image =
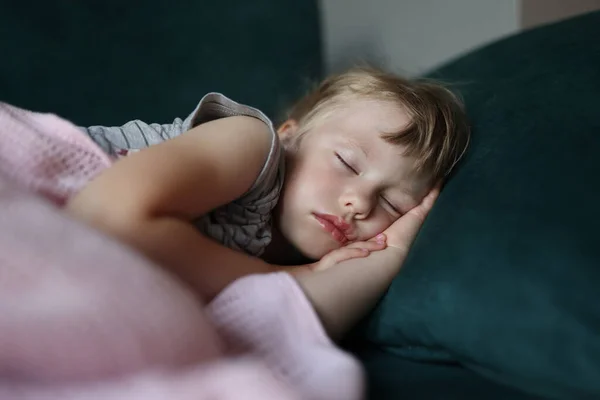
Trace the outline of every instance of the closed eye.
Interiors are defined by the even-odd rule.
[[[344,166],[355,174],[357,175],[359,174],[358,171],[349,164],[337,153],[335,153],[335,154],[337,158]]]
[[[359,175],[358,171],[347,162],[346,162],[344,158],[342,157],[337,153],[335,153],[335,155],[339,162],[346,168],[354,173],[354,174]],[[400,216],[404,214],[397,208],[387,199],[383,196],[381,196],[381,198],[392,211],[396,214]]]
[[[393,212],[401,216],[402,214],[402,212],[397,209],[390,201],[385,198],[386,197],[381,196],[382,200],[393,210]]]

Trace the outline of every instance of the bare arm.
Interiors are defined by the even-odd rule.
[[[343,261],[327,270],[298,274],[295,277],[314,307],[329,335],[334,339],[338,339],[371,310],[387,289],[400,270],[412,244],[425,218],[432,207],[439,193],[439,188],[435,188],[419,205],[398,220],[384,232],[387,237],[387,248],[371,253],[365,258],[357,258]]]
[[[119,236],[135,248],[140,249],[148,257],[164,267],[190,286],[205,301],[209,301],[234,280],[243,276],[255,273],[268,273],[278,271],[288,272],[294,274],[307,268],[302,266],[294,267],[282,267],[269,264],[259,258],[228,248],[198,232],[196,228],[188,222],[176,218],[163,217],[148,219],[139,219],[129,222],[113,234]]]
[[[148,148],[121,160],[92,182],[68,203],[67,211],[76,217],[130,245],[189,284],[203,298],[207,301],[233,280],[246,274],[272,272],[273,267],[259,259],[225,247],[199,233],[189,222],[194,218],[243,195],[255,181],[266,159],[271,143],[271,136],[265,123],[250,117],[230,117],[203,124],[176,138]]]
[[[390,247],[383,250],[371,253],[367,258],[357,258],[344,261],[328,269],[304,274],[297,274],[296,278],[318,314],[325,329],[334,340],[338,339],[371,310],[386,290],[400,269],[404,258],[397,249]]]

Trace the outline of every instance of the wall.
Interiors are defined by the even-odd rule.
[[[600,9],[600,0],[521,0],[521,14],[520,23],[523,28],[528,28],[555,21],[583,13]]]
[[[387,0],[320,0],[325,63],[328,72],[337,71],[357,62],[368,61],[407,75],[423,73],[472,49],[527,28],[591,10],[600,8],[600,0]]]

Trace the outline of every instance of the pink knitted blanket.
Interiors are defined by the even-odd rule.
[[[93,177],[111,164],[111,160],[71,123],[54,115],[33,113],[0,103],[0,400],[18,400],[217,399],[360,399],[363,394],[364,376],[357,361],[336,347],[326,335],[310,304],[294,279],[287,273],[248,276],[233,283],[208,305],[203,305],[184,287],[162,270],[126,247],[66,216],[59,207]]]

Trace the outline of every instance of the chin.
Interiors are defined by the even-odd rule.
[[[300,244],[296,247],[303,256],[312,260],[319,260],[327,254],[332,251],[340,247],[341,246],[335,246],[331,244],[328,244],[321,242],[315,245],[314,240],[313,243],[308,243]]]
[[[312,220],[310,225],[304,225],[302,229],[289,229],[289,226],[280,226],[279,231],[290,246],[286,251],[296,252],[296,255],[312,261],[317,261],[330,252],[341,247],[338,243],[320,231],[315,230],[315,224]],[[300,223],[295,226],[302,226]]]

